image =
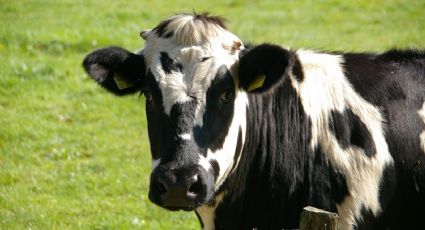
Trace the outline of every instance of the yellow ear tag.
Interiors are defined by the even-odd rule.
[[[130,87],[134,85],[133,84],[127,81],[118,75],[116,73],[113,78],[119,90],[125,89]]]
[[[259,75],[259,77],[258,75],[252,83],[251,83],[247,89],[248,92],[250,92],[261,87],[262,87],[266,77],[265,75]]]

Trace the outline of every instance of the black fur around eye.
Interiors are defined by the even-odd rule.
[[[152,105],[153,101],[153,97],[151,92],[147,91],[144,91],[143,93],[145,96],[146,100],[146,104],[151,105]]]
[[[220,99],[223,103],[227,103],[230,102],[233,98],[233,92],[229,90],[230,91],[226,91],[224,92],[220,95]]]
[[[144,92],[144,93],[146,100],[147,101],[151,101],[152,99],[152,94],[149,92]]]

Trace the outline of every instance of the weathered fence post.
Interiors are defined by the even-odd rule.
[[[329,212],[309,206],[304,208],[301,214],[300,221],[300,230],[338,230],[339,218],[339,216],[335,213],[333,213]]]

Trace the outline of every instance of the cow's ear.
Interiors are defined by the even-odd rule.
[[[145,71],[145,66],[144,59],[142,55],[135,54],[119,47],[108,47],[96,50],[86,56],[82,64],[86,72],[100,85],[114,94],[119,96],[134,93],[138,91],[143,87]]]
[[[287,74],[288,69],[291,67],[294,59],[293,54],[288,50],[276,45],[267,44],[263,44],[247,50],[241,56],[239,63],[239,86],[244,90],[248,92],[259,93],[267,91],[277,83],[284,79]]]

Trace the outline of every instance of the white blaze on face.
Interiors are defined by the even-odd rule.
[[[187,133],[183,133],[185,134],[180,134],[179,137],[181,140],[190,140],[191,138],[191,134]]]
[[[425,130],[423,130],[419,137],[420,139],[421,146],[423,151],[424,151],[424,155],[425,153]],[[421,110],[418,111],[419,115],[424,123],[425,125],[425,101],[421,109]]]

